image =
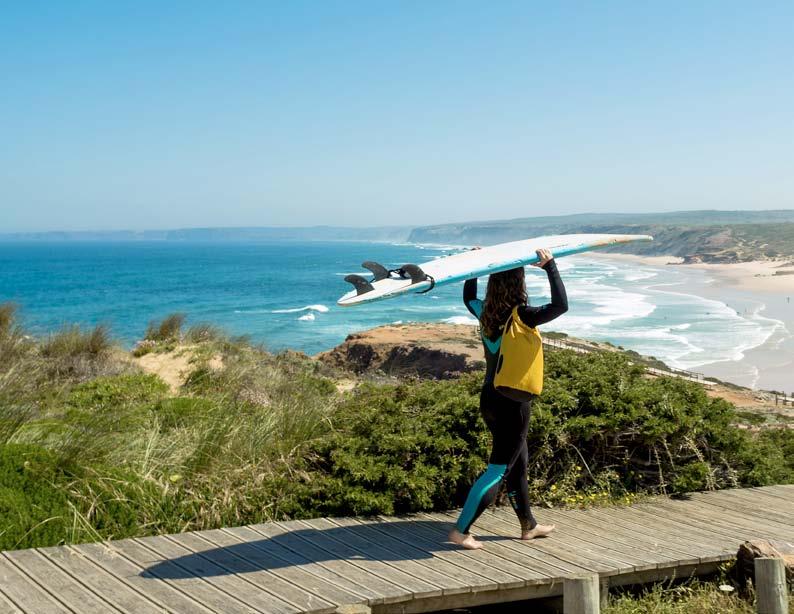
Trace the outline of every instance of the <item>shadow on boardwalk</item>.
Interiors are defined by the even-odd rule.
[[[447,534],[452,526],[450,522],[414,520],[385,522],[366,522],[339,526],[331,525],[326,528],[298,528],[267,536],[256,533],[257,538],[221,547],[201,549],[201,551],[162,561],[141,572],[141,576],[150,578],[175,579],[226,575],[338,560],[354,561],[399,561],[431,559],[435,552],[458,550],[456,546],[446,542]],[[509,540],[511,537],[481,536],[482,541]],[[211,538],[215,531],[204,532]]]

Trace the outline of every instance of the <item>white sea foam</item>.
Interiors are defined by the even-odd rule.
[[[315,320],[315,314],[312,312],[306,314],[299,317],[298,320],[301,321],[311,321]]]
[[[477,325],[478,321],[474,318],[470,316],[453,316],[443,320],[444,323],[456,324]]]
[[[630,282],[635,281],[640,281],[640,280],[653,278],[658,276],[658,272],[646,271],[640,271],[636,272],[627,273],[624,277],[625,280]]]
[[[282,309],[272,310],[271,314],[272,313],[296,313],[304,311],[314,311],[322,313],[326,313],[330,310],[327,306],[320,304],[313,304],[298,308],[286,309]]]
[[[741,313],[720,301],[673,290],[682,285],[666,283],[647,287],[650,291],[671,297],[687,306],[690,327],[685,328],[687,340],[700,350],[676,355],[670,360],[671,366],[690,369],[714,362],[741,361],[744,357],[746,351],[764,344],[775,332],[785,328],[783,322],[760,315],[764,304],[756,303],[749,312]]]

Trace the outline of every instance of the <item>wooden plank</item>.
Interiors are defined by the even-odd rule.
[[[520,577],[526,574],[526,569],[532,569],[548,575],[550,581],[561,580],[565,575],[583,571],[583,568],[547,553],[538,553],[529,548],[525,548],[525,543],[515,545],[513,540],[506,538],[500,533],[489,530],[489,525],[483,524],[477,527],[476,535],[480,536],[485,545],[483,549],[474,551],[478,558],[484,555],[492,555],[496,557],[494,564]],[[457,520],[457,512],[436,512],[434,516],[445,517],[452,521]],[[458,552],[465,553],[470,551],[459,548]]]
[[[189,614],[195,613],[210,614],[212,610],[204,606],[200,602],[185,594],[159,578],[151,578],[143,577],[142,573],[146,568],[132,562],[120,553],[115,547],[120,541],[111,541],[68,546],[68,548],[75,550],[116,577],[138,593],[146,594],[166,611]]]
[[[498,566],[498,561],[494,561],[492,556],[477,557],[470,551],[463,551],[458,547],[446,541],[446,530],[437,531],[415,517],[400,517],[394,518],[378,516],[376,526],[379,531],[410,542],[431,552],[436,557],[447,561],[458,569],[461,578],[468,580],[474,592],[495,590],[501,586],[512,585],[522,580],[517,576],[503,572]]]
[[[745,488],[739,489],[725,490],[707,493],[695,493],[703,496],[726,497],[736,496],[743,497],[751,501],[761,501],[768,502],[770,507],[780,512],[788,511],[794,503],[794,492],[791,492],[789,496],[774,493],[765,489],[757,489]]]
[[[99,612],[118,611],[111,603],[102,599],[60,568],[36,549],[25,549],[6,552],[5,556],[27,575],[52,594],[57,595],[57,599],[74,611],[90,613]]]
[[[451,527],[447,519],[435,514],[415,514],[408,517],[399,518],[379,517],[376,523],[378,530],[392,535],[397,539],[419,546],[432,553],[434,557],[442,558],[452,564],[451,569],[458,569],[480,579],[472,584],[473,592],[493,590],[504,590],[521,587],[529,584],[545,582],[549,578],[559,574],[557,569],[554,574],[547,574],[542,566],[534,569],[519,566],[514,562],[500,556],[498,552],[481,550],[474,551],[463,549],[448,541],[448,534]]]
[[[336,571],[288,549],[270,539],[266,539],[260,534],[247,527],[226,527],[218,530],[232,540],[237,540],[253,550],[267,557],[280,562],[280,564],[316,577],[335,587],[341,593],[348,595],[346,603],[371,603],[371,599],[377,595],[375,591],[351,581]],[[210,539],[217,541],[213,531]],[[329,594],[329,600],[333,600]]]
[[[629,524],[623,520],[627,515],[621,512],[626,508],[612,508],[592,508],[585,510],[580,510],[576,517],[576,521],[588,526],[599,529],[606,537],[612,537],[626,545],[636,545],[641,544],[653,551],[661,553],[669,560],[674,560],[678,559],[688,561],[688,564],[695,564],[701,561],[699,554],[700,548],[689,540],[678,540],[675,535],[670,532],[656,531],[646,526],[635,523]]]
[[[0,592],[0,612],[11,614],[24,614],[22,610],[17,607],[11,600],[4,596],[2,592]]]
[[[794,485],[772,485],[774,486],[758,487],[753,488],[753,490],[762,490],[767,494],[777,496],[784,498],[788,501],[794,501]]]
[[[703,553],[711,551],[713,547],[713,541],[688,531],[684,537],[679,524],[675,529],[659,525],[651,526],[642,523],[642,520],[620,511],[612,510],[608,514],[605,510],[595,509],[589,509],[587,518],[592,518],[609,526],[619,527],[627,532],[627,535],[642,535],[654,545],[662,543],[666,544],[683,554],[685,559],[689,557],[692,564],[709,560],[708,556],[703,557]]]
[[[576,517],[572,517],[559,510],[555,510],[547,515],[547,521],[557,525],[557,531],[549,538],[553,538],[561,533],[586,543],[588,548],[605,552],[610,556],[634,566],[636,571],[642,571],[657,568],[659,563],[670,558],[646,549],[637,549],[636,543],[628,546],[624,544],[612,534],[608,535],[602,534],[599,529],[583,523]],[[505,509],[495,513],[508,523],[513,517],[509,517]]]
[[[654,567],[647,567],[651,569],[670,561],[685,561],[689,564],[698,563],[699,559],[666,546],[661,545],[658,540],[650,539],[645,535],[634,532],[630,534],[622,526],[613,523],[605,524],[595,523],[583,513],[567,512],[556,510],[554,518],[559,530],[576,531],[581,538],[599,547],[606,547],[622,553],[640,553],[641,557]]]
[[[729,510],[741,511],[749,514],[753,517],[770,520],[787,525],[791,523],[793,502],[788,502],[782,499],[749,493],[743,493],[735,490],[730,492],[716,493],[692,493],[688,495],[688,499]]]
[[[574,553],[570,549],[559,544],[547,543],[549,539],[523,541],[505,536],[506,530],[504,524],[498,521],[492,512],[487,511],[478,518],[475,528],[475,535],[487,535],[489,539],[483,539],[486,543],[486,548],[491,550],[493,544],[498,543],[506,548],[513,563],[520,566],[519,559],[513,557],[531,557],[537,560],[553,561],[557,567],[566,566],[573,570],[607,573],[612,568],[600,560]]]
[[[703,505],[707,505],[712,507],[741,513],[745,516],[766,522],[770,521],[787,525],[791,513],[786,513],[770,509],[767,505],[765,501],[757,501],[753,503],[749,501],[733,497],[729,499],[719,499],[712,497],[697,497],[692,499]]]
[[[211,609],[221,612],[229,612],[250,614],[255,609],[216,583],[213,578],[201,577],[202,570],[194,570],[174,562],[185,553],[183,549],[174,552],[175,548],[166,548],[167,552],[161,552],[146,545],[141,540],[151,541],[156,538],[142,538],[125,539],[113,543],[114,547],[130,559],[145,568],[144,577],[156,577],[189,594]]]
[[[289,604],[298,612],[315,612],[319,614],[331,614],[336,609],[336,605],[283,579],[277,575],[252,564],[234,553],[233,549],[217,546],[211,542],[201,538],[198,532],[191,532],[165,536],[163,537],[185,548],[223,569],[226,577],[230,576],[248,583],[247,590],[256,595],[263,608],[272,607],[274,603],[281,607],[280,601]]]
[[[490,605],[489,611],[495,611],[494,604],[525,601],[535,599],[544,598],[562,593],[562,581],[555,586],[550,584],[532,585],[515,589],[461,594],[420,600],[378,608],[377,614],[415,614],[454,610],[458,608],[469,608],[481,605]]]
[[[767,509],[774,512],[782,513],[787,511],[793,501],[788,501],[784,498],[763,491],[757,492],[753,492],[743,489],[733,489],[731,490],[725,490],[706,492],[695,492],[686,494],[684,501],[688,500],[707,501],[711,500],[718,501],[726,501],[737,502],[741,505],[745,505],[749,504],[753,507]]]
[[[415,533],[420,537],[440,548],[442,544],[451,552],[453,556],[458,556],[458,561],[472,571],[481,575],[485,575],[497,583],[500,590],[506,590],[512,587],[523,586],[526,581],[524,570],[513,561],[501,557],[491,549],[474,551],[463,549],[448,542],[448,534],[453,524],[447,516],[437,513],[420,513],[412,516],[412,521],[405,529]],[[380,517],[386,522],[391,522],[390,518]]]
[[[550,537],[522,542],[542,545],[551,542],[555,544],[564,544],[573,548],[579,553],[583,553],[602,561],[626,572],[652,569],[656,566],[647,567],[648,563],[633,556],[596,546],[583,539],[577,532],[561,531],[555,531]],[[495,511],[491,513],[495,520],[502,523],[505,531],[518,530],[516,517],[512,514],[509,515],[501,511]],[[553,524],[558,520],[552,510],[546,510],[544,521]]]
[[[705,540],[706,544],[702,546],[704,554],[708,552],[713,556],[720,556],[724,554],[735,555],[738,545],[738,538],[736,532],[728,531],[709,522],[705,522],[695,518],[686,517],[685,522],[676,522],[670,521],[668,512],[654,508],[649,508],[645,510],[636,510],[635,515],[639,518],[646,518],[651,522],[657,520],[668,525],[672,525],[671,530],[678,530],[682,536],[693,539]]]
[[[247,529],[253,530],[261,536],[270,538],[268,542],[269,547],[279,546],[291,552],[293,556],[304,557],[313,564],[326,569],[344,578],[346,582],[360,588],[360,592],[367,594],[370,605],[401,602],[412,599],[410,593],[404,588],[350,562],[336,557],[319,546],[302,538],[301,533],[292,533],[287,527],[283,527],[278,523],[265,523],[267,524],[248,525]]]
[[[526,548],[554,554],[559,558],[563,558],[582,566],[586,565],[592,568],[588,571],[593,571],[603,575],[611,575],[636,571],[635,565],[629,562],[615,558],[610,553],[591,547],[585,542],[563,533],[554,533],[551,537],[524,541],[516,537],[512,541],[518,542]],[[477,523],[490,522],[494,530],[503,534],[509,531],[515,533],[516,527],[509,522],[502,520],[497,514],[488,513],[482,515]]]
[[[240,611],[271,612],[275,614],[292,614],[298,610],[294,606],[254,590],[252,585],[238,577],[230,575],[222,568],[207,559],[193,553],[188,549],[161,536],[134,538],[135,541],[168,561],[167,573],[175,578],[199,577],[227,595],[230,601],[240,602],[240,606],[234,604],[235,609],[241,608]]]
[[[726,543],[733,543],[737,538],[736,531],[732,528],[727,528],[712,522],[707,522],[697,518],[690,518],[684,514],[685,524],[683,524],[680,513],[674,513],[657,505],[637,504],[632,507],[632,514],[638,519],[643,519],[652,524],[656,523],[661,526],[665,526],[673,530],[681,531],[686,530],[687,535],[698,535],[719,547],[724,547]]]
[[[113,550],[144,570],[141,575],[144,580],[155,579],[166,584],[198,601],[208,608],[214,611],[229,612],[236,614],[250,614],[251,608],[211,584],[202,578],[192,575],[186,574],[184,569],[178,566],[166,557],[145,547],[134,539],[124,539],[105,543]]]
[[[364,522],[354,518],[335,518],[329,520],[339,527],[350,527],[355,529],[354,535],[358,538],[377,543],[391,552],[395,560],[402,558],[416,563],[421,574],[425,574],[425,570],[429,570],[429,574],[422,577],[442,586],[442,594],[452,594],[472,592],[472,585],[477,586],[479,581],[488,582],[483,577],[475,578],[462,574],[462,568],[451,564],[443,558],[435,556],[435,553],[416,545],[414,540],[402,540],[384,531],[379,531],[374,525],[377,521]]]
[[[206,540],[215,547],[221,547],[241,558],[255,570],[266,570],[271,574],[282,580],[300,588],[307,593],[314,595],[327,602],[336,605],[356,603],[367,600],[360,595],[341,588],[334,582],[329,582],[304,570],[301,566],[293,566],[261,549],[254,548],[251,544],[246,543],[226,532],[219,530],[207,530],[195,534],[200,538]]]
[[[400,592],[396,600],[404,601],[413,599],[415,595],[424,596],[431,594],[441,594],[440,589],[393,568],[379,561],[370,559],[367,555],[333,538],[326,532],[315,528],[303,521],[277,522],[286,529],[293,531],[292,535],[297,535],[304,542],[318,548],[324,552],[322,560],[335,560],[346,561],[360,570],[368,573],[399,587]]]
[[[658,515],[668,517],[672,515],[682,518],[682,522],[686,523],[687,531],[698,528],[716,533],[714,545],[735,552],[742,541],[755,538],[760,534],[756,527],[748,527],[740,523],[729,520],[710,514],[701,514],[689,506],[684,510],[678,508],[672,509],[661,506],[657,506],[646,511],[652,515]]]
[[[123,612],[158,613],[163,611],[143,595],[132,590],[117,579],[99,568],[76,551],[61,547],[54,546],[36,549],[51,561],[70,573],[76,580],[91,588],[94,592]]]
[[[15,604],[24,612],[31,614],[59,614],[72,612],[41,586],[33,581],[10,561],[5,555],[7,553],[0,553],[0,588],[4,596]]]
[[[689,518],[696,517],[730,528],[757,531],[783,538],[792,534],[792,527],[778,522],[752,517],[726,509],[718,508],[692,500],[684,502],[672,500],[659,505],[659,509],[672,509],[684,517]]]
[[[310,537],[310,541],[315,541],[319,534],[326,539],[326,548],[342,558],[355,559],[357,565],[371,569],[380,575],[398,583],[412,593],[414,599],[438,596],[443,594],[441,587],[430,580],[426,581],[416,575],[418,569],[408,561],[388,561],[389,552],[372,543],[353,539],[347,534],[343,539],[340,530],[333,531],[334,525],[325,519],[314,519],[299,522],[304,526],[314,530]]]

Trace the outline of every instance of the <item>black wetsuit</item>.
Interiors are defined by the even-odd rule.
[[[461,533],[467,533],[474,522],[495,498],[502,480],[506,483],[509,499],[520,521],[522,530],[531,530],[537,524],[530,509],[527,482],[527,464],[528,460],[527,435],[530,411],[530,402],[516,402],[498,393],[492,384],[502,336],[491,340],[483,332],[482,337],[486,361],[486,372],[480,398],[480,412],[493,437],[493,445],[487,469],[472,486],[456,526]],[[518,313],[523,322],[533,328],[550,321],[568,311],[566,292],[553,258],[543,268],[547,272],[551,289],[551,303],[538,307],[526,305],[519,306]],[[464,302],[469,311],[480,320],[484,301],[477,299],[477,278],[465,281],[463,294]]]

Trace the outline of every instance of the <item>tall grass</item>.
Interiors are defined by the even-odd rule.
[[[748,601],[741,598],[734,592],[722,592],[716,584],[694,580],[676,586],[657,584],[637,595],[627,592],[610,598],[607,606],[602,609],[603,614],[690,614],[694,613],[733,614],[752,614],[756,611],[752,604],[752,599]]]
[[[32,450],[43,451],[36,463],[48,469],[27,483],[25,514],[18,531],[0,538],[0,549],[44,545],[68,541],[170,532],[268,520],[279,516],[278,494],[290,485],[285,479],[305,445],[324,432],[323,425],[335,405],[336,387],[316,373],[316,365],[305,356],[274,356],[239,340],[228,339],[214,327],[201,325],[190,330],[184,338],[191,343],[194,372],[181,396],[171,396],[167,387],[157,376],[140,373],[114,346],[104,327],[86,331],[69,326],[43,340],[0,376],[0,448],[4,443],[10,466],[21,467]],[[168,318],[155,326],[157,336],[172,340],[181,334],[181,318]],[[35,503],[43,496],[51,503],[45,505]],[[46,509],[48,521],[38,514]]]
[[[32,349],[33,344],[29,337],[26,336],[16,320],[17,306],[9,302],[4,303],[0,303],[0,370],[7,368],[18,358]]]
[[[186,317],[184,313],[174,313],[167,316],[162,321],[151,321],[148,326],[144,336],[145,340],[158,342],[177,341],[180,339],[182,330]]]

